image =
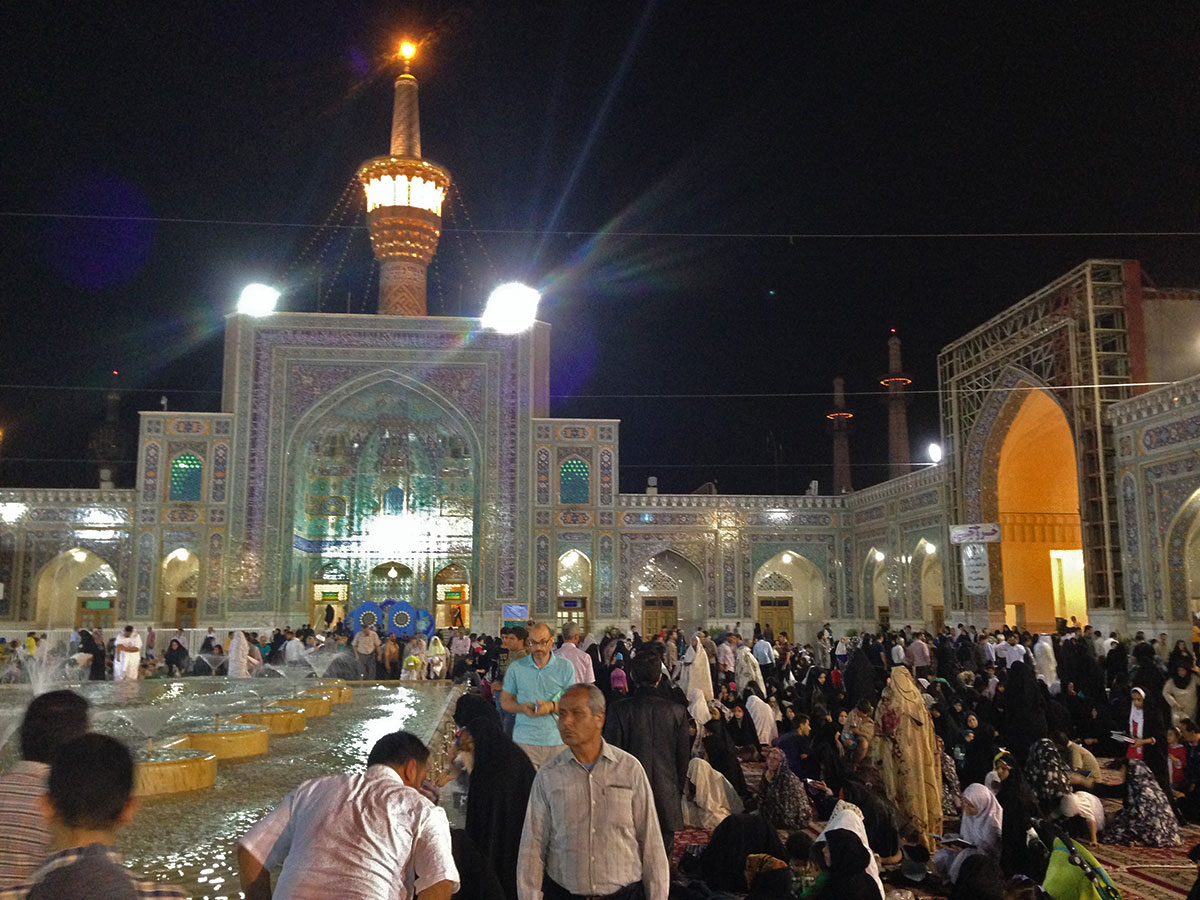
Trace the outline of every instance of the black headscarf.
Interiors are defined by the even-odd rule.
[[[535,773],[528,756],[505,733],[493,708],[493,716],[480,715],[470,720],[466,727],[474,743],[474,763],[467,800],[466,831],[490,860],[508,900],[517,899],[517,862],[526,809]]]
[[[714,719],[704,724],[705,735],[702,740],[708,762],[712,768],[725,777],[742,797],[749,796],[743,771],[733,742],[727,729],[721,721]]]
[[[862,843],[861,838],[850,830],[834,829],[823,833],[824,841],[828,850],[830,879],[822,895],[841,900],[879,900],[879,886],[867,871],[871,859],[870,852]]]
[[[1044,696],[1036,680],[1031,666],[1023,662],[1016,662],[1009,669],[1004,694],[1004,712],[1001,729],[1005,743],[1020,761],[1024,760],[1031,745],[1036,741],[1047,736],[1048,730]]]
[[[500,718],[494,704],[485,700],[479,695],[465,692],[457,701],[453,715],[454,722],[460,727],[467,726],[470,722],[479,717],[492,718],[499,724]]]
[[[987,773],[993,769],[993,760],[998,750],[995,738],[995,729],[987,722],[980,720],[978,725],[974,730],[972,740],[966,743],[961,783],[964,788],[971,783],[984,783]]]
[[[878,693],[875,688],[874,670],[866,653],[861,647],[853,652],[843,672],[842,680],[847,708],[854,708],[860,700],[866,699],[873,704],[878,700]]]
[[[1006,876],[1022,874],[1040,883],[1044,875],[1045,861],[1038,858],[1028,847],[1027,834],[1037,810],[1037,801],[1014,756],[1006,752],[1000,759],[1010,767],[1009,775],[1000,783],[996,796],[1003,810],[1001,841],[1001,865]]]

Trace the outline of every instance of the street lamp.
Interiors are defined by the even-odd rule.
[[[536,320],[537,308],[541,295],[537,290],[517,281],[498,285],[491,293],[481,319],[482,326],[502,334],[517,334],[530,329]]]
[[[277,289],[261,283],[250,283],[242,291],[237,304],[237,312],[254,317],[264,317],[274,312],[280,293]]]

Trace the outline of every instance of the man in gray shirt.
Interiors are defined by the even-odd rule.
[[[518,859],[518,897],[522,900],[570,900],[581,897],[601,897],[613,900],[665,900],[669,892],[669,867],[649,782],[637,758],[603,741],[602,732],[606,714],[604,695],[593,685],[576,685],[568,689],[558,701],[559,733],[567,748],[540,768],[531,788]]]

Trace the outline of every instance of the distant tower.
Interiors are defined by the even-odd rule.
[[[119,427],[120,393],[114,389],[110,389],[105,395],[105,421],[92,434],[89,441],[89,448],[92,458],[97,464],[98,485],[101,490],[112,490],[115,486],[115,471],[117,463],[121,458],[123,449]]]
[[[879,382],[888,389],[885,399],[888,410],[889,478],[896,478],[911,471],[911,459],[906,409],[908,400],[906,388],[912,383],[911,378],[903,373],[901,359],[901,342],[894,328],[888,341],[889,357],[888,374]]]
[[[838,495],[848,493],[853,490],[851,479],[849,452],[849,441],[850,421],[854,415],[845,406],[844,380],[841,376],[833,380],[834,392],[834,401],[833,408],[827,415],[833,446],[833,494]]]
[[[417,80],[410,72],[411,61],[416,51],[416,46],[405,41],[400,48],[404,69],[395,82],[390,155],[369,160],[360,167],[357,176],[364,188],[367,207],[367,221],[374,253],[380,265],[378,313],[388,315],[425,316],[427,312],[426,295],[426,270],[435,253],[440,236],[442,205],[450,184],[448,169],[421,158],[421,151]]]

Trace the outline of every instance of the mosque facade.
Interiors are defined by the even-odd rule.
[[[1200,291],[1151,288],[1135,260],[1089,260],[946,347],[937,360],[944,458],[938,465],[911,465],[899,339],[888,342],[889,481],[855,491],[849,483],[845,397],[837,386],[830,415],[837,494],[792,496],[620,493],[620,421],[549,418],[549,327],[541,323],[515,335],[484,328],[478,319],[425,316],[425,269],[436,250],[449,171],[421,157],[415,78],[406,71],[397,79],[391,151],[360,168],[381,284],[379,316],[283,312],[260,318],[235,313],[227,319],[221,412],[142,412],[134,489],[0,490],[0,633],[117,624],[267,628],[353,615],[364,608],[425,610],[437,625],[493,632],[506,620],[578,621],[587,628],[688,629],[760,622],[807,641],[828,621],[838,630],[884,624],[1014,623],[1042,630],[1070,617],[1108,629],[1179,632],[1200,606]]]

